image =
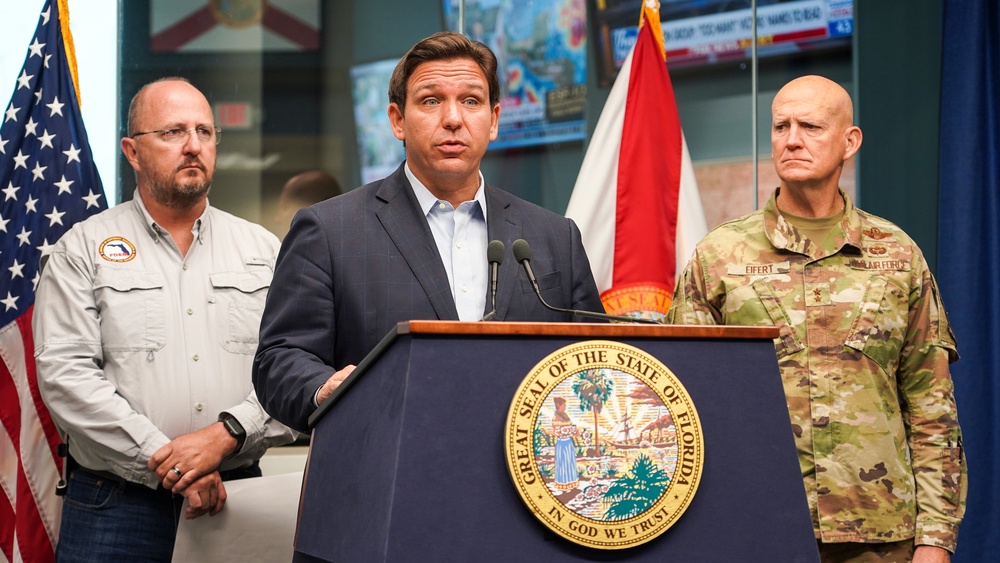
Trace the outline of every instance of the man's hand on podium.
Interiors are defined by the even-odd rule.
[[[356,367],[355,365],[351,364],[334,373],[321,387],[318,392],[316,397],[317,405],[321,405]]]

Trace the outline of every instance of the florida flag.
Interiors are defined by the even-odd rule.
[[[321,39],[319,0],[151,0],[150,11],[151,51],[193,53],[206,52],[319,51]]]
[[[681,271],[707,229],[693,168],[681,128],[667,65],[657,0],[645,0],[641,11],[637,41],[624,63],[608,97],[581,167],[566,213],[581,229],[584,243],[607,313],[663,320],[669,308],[677,272]]]

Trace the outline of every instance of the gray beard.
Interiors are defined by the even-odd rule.
[[[174,184],[162,183],[152,178],[149,184],[149,191],[154,200],[161,205],[173,209],[184,210],[191,209],[203,199],[209,193],[211,185],[210,179],[203,183],[182,186]]]

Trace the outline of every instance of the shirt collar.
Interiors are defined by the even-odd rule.
[[[427,187],[418,180],[406,162],[404,165],[404,171],[410,183],[419,205],[421,211],[427,216],[433,209],[433,208],[440,200],[429,191]],[[473,200],[478,202],[485,218],[486,203],[485,199],[484,178],[480,170],[479,175],[479,186]]]
[[[133,193],[133,200],[140,215],[143,224],[150,236],[155,240],[159,238],[166,230],[159,226],[149,213],[142,198],[139,190],[135,189]],[[196,240],[203,243],[203,237],[208,226],[208,214],[210,205],[206,200],[206,205],[204,210],[192,227],[192,232],[195,236]]]
[[[804,238],[798,230],[782,216],[777,207],[776,201],[780,188],[776,188],[763,209],[766,235],[774,247],[788,250],[802,254],[818,257],[838,252],[846,243],[861,249],[861,238],[862,230],[860,214],[850,198],[842,189],[838,190],[845,203],[844,215],[838,226],[834,228],[834,247],[824,249]]]

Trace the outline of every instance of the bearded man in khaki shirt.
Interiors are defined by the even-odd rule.
[[[213,176],[219,135],[207,99],[185,79],[167,78],[146,85],[135,96],[129,110],[129,136],[121,140],[122,151],[135,171],[137,186],[133,199],[77,224],[58,241],[44,266],[38,289],[33,325],[40,392],[68,444],[68,483],[56,556],[60,560],[170,560],[183,499],[188,499],[187,519],[220,512],[226,503],[224,480],[261,475],[257,462],[269,446],[292,441],[292,431],[266,416],[252,388],[250,374],[259,323],[278,247],[277,238],[260,227],[209,206],[207,198]]]

